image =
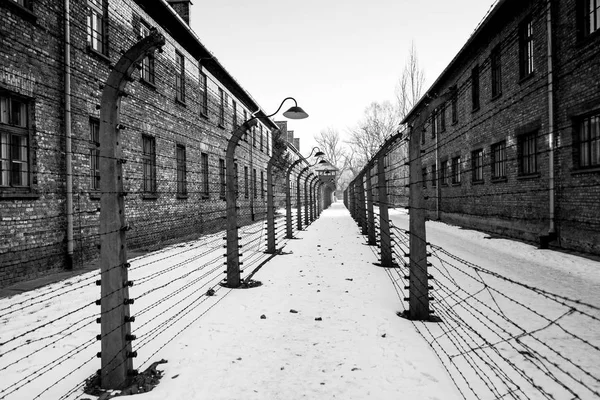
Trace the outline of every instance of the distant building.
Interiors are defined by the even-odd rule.
[[[600,3],[596,0],[500,0],[476,31],[430,88],[430,97],[451,93],[451,97],[444,105],[433,111],[426,125],[412,127],[421,140],[426,204],[431,218],[523,239],[555,244],[567,248],[600,254]],[[411,124],[427,106],[425,96],[403,121]]]
[[[129,95],[121,101],[124,148],[127,219],[133,229],[126,235],[129,248],[145,249],[176,238],[191,237],[224,228],[225,182],[228,175],[224,169],[225,147],[233,129],[253,114],[264,115],[255,100],[232,77],[188,27],[190,0],[90,0],[70,1],[70,36],[66,35],[64,2],[51,0],[2,0],[0,4],[0,210],[0,286],[73,264],[77,266],[97,255],[99,202],[99,105],[102,88],[112,68],[126,50],[155,28],[167,38],[163,50],[144,60],[126,90]],[[256,218],[264,218],[265,175],[266,163],[271,153],[271,131],[278,127],[268,119],[261,119],[259,125],[240,144],[236,152],[236,176],[241,207],[253,207]],[[72,132],[72,210],[68,210],[66,147],[66,128]],[[70,95],[66,92],[65,67],[69,61],[71,70]],[[74,253],[70,255],[66,249],[69,229],[73,235]],[[65,109],[66,99],[71,101],[71,113],[67,116]],[[68,211],[73,212],[73,226],[67,225]],[[65,122],[68,117],[72,120],[68,128]],[[70,61],[64,55],[69,51]]]

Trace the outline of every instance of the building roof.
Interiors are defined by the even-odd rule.
[[[267,114],[263,112],[260,106],[244,88],[229,74],[225,68],[211,52],[203,45],[198,37],[194,32],[169,4],[167,0],[133,0],[150,16],[161,25],[161,27],[192,55],[197,58],[202,66],[210,71],[212,75],[222,83],[236,98],[247,106],[253,113],[257,111],[256,117],[265,117]],[[277,125],[272,120],[265,118],[261,118],[261,121],[266,124],[272,129],[277,129]]]
[[[427,91],[408,113],[400,123],[405,125],[408,121],[413,119],[416,111],[421,108],[426,99],[430,97],[429,95],[436,97],[437,89],[458,63],[464,56],[468,56],[469,51],[475,42],[483,36],[482,33],[488,29],[492,22],[500,13],[500,11],[505,9],[505,5],[512,0],[497,0],[496,4],[492,8],[484,19],[478,26],[474,32],[460,50]]]

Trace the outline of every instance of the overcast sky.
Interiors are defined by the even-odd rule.
[[[420,63],[425,71],[425,90],[431,85],[460,49],[496,0],[301,0],[221,0],[215,1],[193,0],[191,26],[202,42],[261,106],[266,113],[273,113],[285,97],[292,96],[311,115],[308,119],[288,122],[289,126],[301,140],[301,150],[306,156],[314,144],[313,136],[326,127],[337,128],[342,135],[359,120],[365,108],[373,101],[393,100],[396,83],[404,66],[412,41],[416,46]],[[279,114],[276,119],[285,119]]]

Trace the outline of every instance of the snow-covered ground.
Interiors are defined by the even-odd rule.
[[[438,222],[430,221],[426,223],[431,265],[429,272],[434,278],[431,282],[434,301],[430,304],[443,323],[437,324],[415,323],[419,330],[437,353],[464,396],[469,399],[515,398],[520,399],[595,399],[600,398],[600,263],[595,258],[551,250],[541,250],[531,244],[495,237],[476,231],[464,229]],[[400,255],[407,251],[408,216],[404,211],[392,210],[389,215],[398,229],[394,229]],[[399,286],[403,284],[402,276],[409,272],[400,270],[394,277]]]
[[[143,370],[155,361],[165,359],[163,380],[152,392],[136,395],[139,399],[459,399],[553,399],[600,399],[600,263],[594,260],[551,250],[539,250],[533,246],[435,222],[427,223],[435,313],[443,322],[412,322],[396,316],[404,307],[406,268],[386,269],[376,267],[378,248],[365,245],[365,240],[341,203],[336,203],[306,230],[294,233],[298,238],[287,242],[283,255],[274,256],[253,276],[264,285],[250,289],[230,290],[219,285],[225,268],[222,233],[173,246],[132,260],[129,278],[136,283],[129,291],[135,302],[130,308],[137,319],[131,329],[136,336],[134,367]],[[0,301],[0,399],[93,399],[82,392],[82,382],[100,367],[96,300],[99,296],[98,273],[90,273]],[[245,277],[269,257],[264,253],[264,226],[263,222],[240,229]],[[391,209],[398,260],[402,260],[408,216]],[[284,234],[282,218],[277,225],[280,237]],[[215,296],[205,295],[212,287]]]

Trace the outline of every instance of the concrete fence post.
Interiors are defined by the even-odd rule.
[[[380,236],[381,260],[381,267],[393,267],[393,260],[391,242],[388,208],[388,203],[387,188],[385,172],[385,154],[381,154],[377,160],[378,179],[377,182],[379,198]]]
[[[128,279],[128,267],[126,243],[126,232],[129,228],[126,222],[123,183],[123,142],[118,127],[120,116],[121,99],[124,94],[124,90],[138,64],[146,57],[165,44],[165,37],[153,29],[150,35],[141,40],[124,53],[112,70],[104,86],[101,100],[99,140],[100,144],[101,206],[99,235],[100,233],[101,297],[99,301],[101,309],[100,323],[101,327],[101,353],[100,386],[105,389],[119,389],[128,384],[130,376],[133,372],[133,358],[137,354],[132,349],[131,323],[134,319],[130,314],[129,304],[134,302],[129,297],[128,287],[132,284]]]
[[[267,235],[267,248],[266,253],[273,254],[276,252],[275,215],[275,210],[273,190],[273,167],[274,157],[271,157],[267,165]]]
[[[367,223],[368,245],[376,245],[376,238],[375,225],[374,214],[373,197],[372,188],[371,171],[372,165],[368,164],[366,167],[365,173],[366,183],[366,191],[367,213]]]

